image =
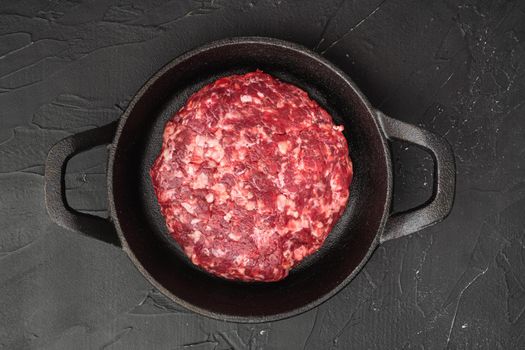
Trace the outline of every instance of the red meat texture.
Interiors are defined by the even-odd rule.
[[[347,143],[342,131],[344,126],[336,126],[330,115],[298,87],[280,81],[260,70],[242,75],[234,75],[222,78],[206,86],[191,96],[184,107],[169,120],[164,129],[162,149],[150,171],[150,175],[160,207],[170,233],[194,264],[215,275],[228,279],[247,281],[277,281],[286,277],[291,269],[307,256],[318,250],[341,215],[349,198],[349,189],[353,172]]]

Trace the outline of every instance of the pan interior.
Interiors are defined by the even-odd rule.
[[[148,277],[168,295],[189,307],[209,315],[234,319],[253,318],[261,319],[302,311],[315,305],[348,279],[371,250],[388,201],[388,173],[386,155],[379,130],[366,104],[352,86],[327,65],[299,48],[269,41],[245,41],[239,40],[209,47],[186,55],[170,64],[149,82],[124,120],[125,124],[117,140],[112,174],[114,213],[133,257]],[[178,246],[169,236],[155,196],[148,172],[161,148],[163,128],[167,120],[183,106],[189,96],[205,85],[223,76],[248,72],[260,69],[284,81],[297,85],[303,89],[332,115],[336,123],[344,125],[354,167],[354,179],[351,186],[350,200],[342,217],[329,235],[322,248],[291,271],[289,276],[282,281],[270,283],[248,283],[229,281],[212,276],[193,265]]]

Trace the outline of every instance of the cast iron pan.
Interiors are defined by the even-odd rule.
[[[118,122],[71,136],[57,143],[49,152],[45,169],[45,196],[49,215],[59,225],[121,247],[144,276],[159,290],[174,301],[198,313],[223,320],[249,322],[265,322],[289,317],[311,309],[331,297],[352,280],[380,243],[416,232],[443,219],[451,211],[455,186],[455,170],[453,152],[443,139],[419,128],[388,117],[371,107],[366,98],[346,75],[328,61],[302,46],[270,38],[246,37],[214,42],[182,55],[160,70],[142,87]],[[160,148],[164,124],[185,102],[189,95],[215,79],[235,73],[253,71],[257,68],[305,90],[321,105],[329,111],[337,124],[343,124],[354,166],[354,175],[349,202],[343,216],[330,234],[321,250],[294,268],[284,280],[272,283],[251,283],[235,282],[215,277],[194,266],[169,237],[153,191],[148,172]],[[107,175],[110,218],[103,219],[76,212],[69,207],[65,198],[64,174],[67,161],[75,154],[106,143],[110,152]],[[388,139],[405,141],[421,147],[432,155],[435,166],[433,196],[425,205],[391,217],[390,208],[392,193],[392,170]]]

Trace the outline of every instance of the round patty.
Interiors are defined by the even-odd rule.
[[[162,149],[150,171],[153,186],[169,231],[194,264],[213,274],[224,278],[248,281],[276,281],[286,277],[290,269],[300,261],[320,248],[331,229],[340,217],[348,200],[352,169],[346,140],[342,133],[343,127],[334,125],[331,116],[298,87],[280,81],[260,71],[224,77],[206,86],[191,96],[184,107],[167,122],[164,132]]]

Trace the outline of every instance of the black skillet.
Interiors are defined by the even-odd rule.
[[[265,322],[293,316],[313,308],[334,295],[353,279],[380,243],[408,235],[438,222],[448,214],[452,207],[455,187],[455,166],[452,150],[443,139],[417,127],[388,117],[372,107],[354,83],[342,72],[328,61],[302,46],[270,38],[246,37],[219,41],[200,47],[177,58],[159,71],[142,87],[118,122],[71,136],[60,141],[49,152],[45,167],[45,196],[49,215],[59,225],[121,247],[151,284],[174,301],[200,314],[223,320],[249,322]],[[257,68],[302,88],[330,112],[337,124],[343,124],[354,166],[354,178],[349,202],[343,216],[330,234],[321,250],[294,268],[284,280],[272,283],[250,283],[234,282],[215,277],[195,267],[169,238],[154,195],[148,171],[161,146],[161,138],[164,124],[184,103],[190,94],[218,78],[235,73],[252,71]],[[104,219],[79,213],[69,207],[65,198],[64,175],[67,161],[75,154],[105,143],[109,145],[109,158],[107,178],[110,218]],[[387,140],[400,140],[420,146],[432,155],[434,162],[434,182],[432,198],[423,206],[391,216],[390,208],[392,196],[392,166]]]

